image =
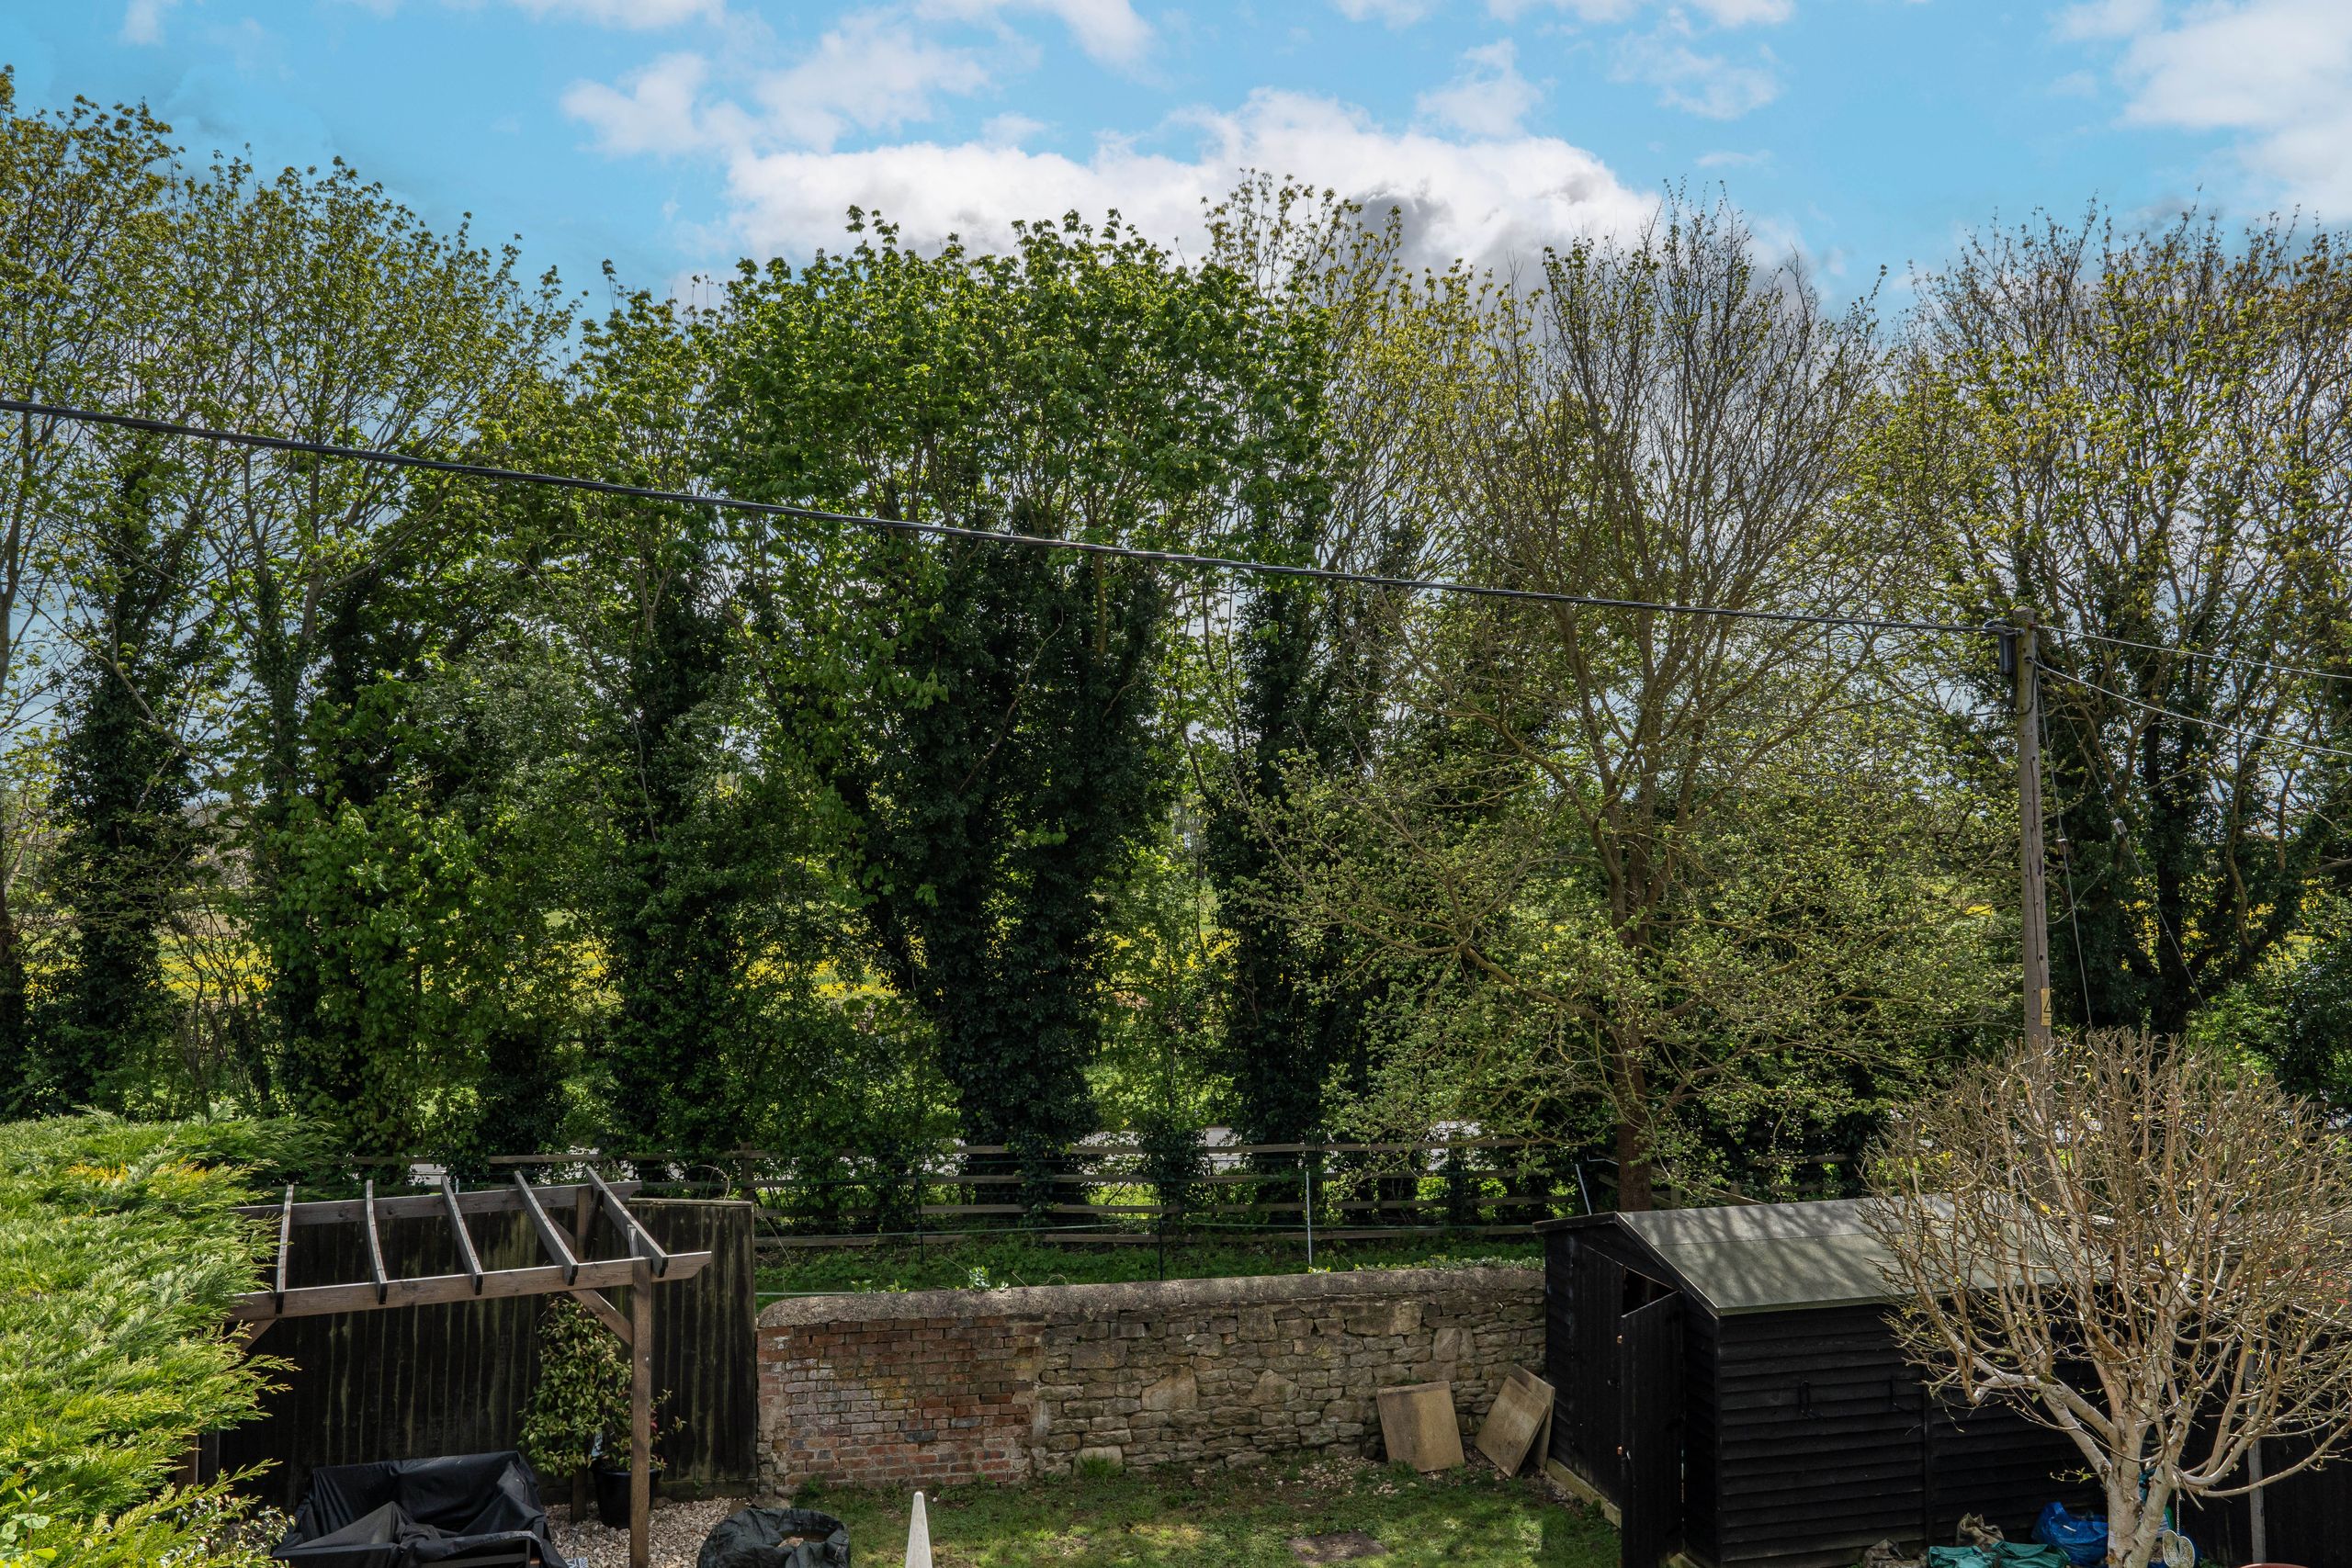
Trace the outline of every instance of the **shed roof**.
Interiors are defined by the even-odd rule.
[[[1892,1300],[1882,1269],[1889,1256],[1863,1224],[1870,1199],[1619,1213],[1616,1217],[1719,1314],[1852,1304]]]

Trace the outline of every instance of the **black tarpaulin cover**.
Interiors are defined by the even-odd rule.
[[[696,1568],[850,1568],[850,1537],[842,1522],[828,1514],[809,1509],[749,1507],[729,1516],[712,1530],[699,1551]],[[781,1543],[797,1538],[801,1544],[787,1549]]]
[[[479,1552],[527,1548],[548,1568],[568,1568],[550,1540],[547,1510],[540,1502],[530,1471],[518,1453],[507,1452],[321,1467],[312,1472],[292,1530],[272,1553],[276,1559],[307,1568],[403,1568]]]

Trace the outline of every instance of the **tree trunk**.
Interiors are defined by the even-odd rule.
[[[2107,1563],[2109,1568],[2149,1568],[2162,1530],[2165,1499],[2154,1495],[2143,1498],[2135,1477],[2124,1474],[2120,1468],[2110,1478],[2105,1487],[2109,1529]]]
[[[1614,1138],[1619,1177],[1617,1207],[1623,1212],[1645,1212],[1654,1207],[1652,1169],[1641,1129],[1633,1120],[1622,1118],[1615,1124]]]
[[[1611,1027],[1611,1064],[1615,1105],[1614,1145],[1618,1167],[1618,1208],[1624,1212],[1645,1212],[1654,1207],[1653,1170],[1646,1077],[1640,1054],[1641,1037],[1638,1025],[1622,1016]]]
[[[38,1050],[32,1033],[27,1003],[27,985],[21,948],[5,882],[0,882],[0,1119],[29,1117],[37,1113],[32,1085]],[[69,1111],[76,1107],[70,1102],[55,1109]]]

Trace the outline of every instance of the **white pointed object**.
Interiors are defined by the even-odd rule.
[[[924,1497],[922,1492],[917,1491],[913,1495],[909,1535],[903,1568],[933,1568]]]

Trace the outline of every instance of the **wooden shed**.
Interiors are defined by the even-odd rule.
[[[1951,1543],[1962,1516],[1973,1513],[2023,1540],[2048,1501],[2099,1512],[2078,1450],[2066,1438],[2006,1406],[1966,1409],[1933,1397],[1894,1342],[1879,1246],[1864,1225],[1862,1200],[1602,1214],[1546,1223],[1547,1376],[1557,1393],[1548,1456],[1620,1514],[1623,1568],[1652,1568],[1673,1552],[1703,1568],[1850,1568],[1874,1542]],[[2352,1466],[2335,1466],[2295,1476],[2263,1491],[2261,1537],[2245,1498],[2186,1512],[2181,1522],[2211,1562],[2245,1563],[2253,1553],[2317,1568],[2352,1567]]]
[[[1650,1568],[1673,1551],[1707,1568],[1849,1568],[1877,1540],[1950,1542],[1962,1513],[1978,1514],[2022,1540],[2048,1500],[2088,1506],[2094,1495],[2061,1478],[2082,1464],[2069,1441],[2007,1409],[1956,1412],[1930,1397],[1890,1335],[1878,1246],[1863,1227],[1859,1200],[1606,1214],[1547,1223],[1547,1369],[1558,1398],[1549,1454],[1621,1512],[1626,1564]]]

